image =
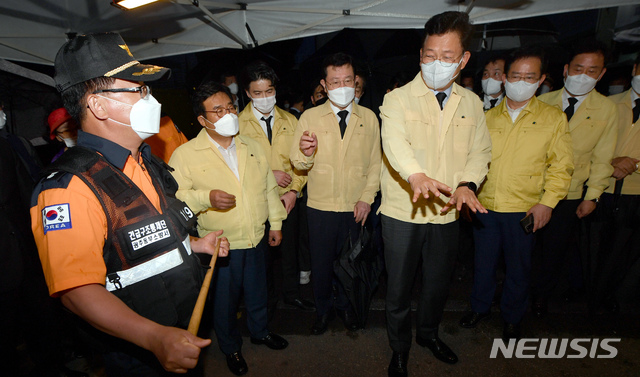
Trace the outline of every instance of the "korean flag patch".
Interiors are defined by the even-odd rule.
[[[70,213],[70,207],[68,203],[64,204],[59,204],[45,207],[42,211],[44,234],[45,234],[49,231],[68,229],[72,228]]]

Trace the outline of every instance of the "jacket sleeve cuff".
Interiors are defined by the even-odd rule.
[[[402,172],[399,172],[401,176],[404,180],[408,182],[409,177],[414,174],[419,173],[424,173],[426,176],[426,173],[418,163],[411,163],[404,169],[402,169]]]
[[[270,228],[270,230],[279,231],[281,231],[282,227],[282,221],[280,220],[271,222],[269,222]]]
[[[364,202],[370,205],[373,203],[375,196],[375,192],[374,194],[368,193],[363,193],[359,200],[360,201]]]
[[[540,201],[539,204],[542,204],[551,208],[554,209],[558,203],[560,199],[557,198],[552,195],[549,195],[545,194]]]
[[[598,198],[602,195],[602,191],[594,188],[588,187],[588,188],[585,195],[584,200],[592,200]]]
[[[297,151],[295,157],[295,159],[291,161],[294,162],[294,165],[297,169],[302,170],[309,170],[313,166],[315,157],[315,152],[311,156],[307,156],[302,153],[302,151],[298,150]]]
[[[199,190],[197,193],[198,203],[200,204],[201,208],[200,208],[195,212],[199,212],[204,209],[212,207],[211,206],[210,195],[210,191],[208,190]]]

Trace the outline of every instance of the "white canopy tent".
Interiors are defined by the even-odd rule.
[[[243,3],[227,0],[165,0],[130,11],[125,11],[110,5],[110,0],[1,0],[0,5],[0,58],[51,65],[60,46],[73,34],[113,31],[121,33],[136,57],[141,60],[221,48],[250,48],[270,42],[321,34],[348,28],[387,29],[421,28],[431,16],[447,10],[468,11],[474,24],[481,24],[558,13],[624,5],[637,4],[637,0],[572,0],[568,1],[546,0],[284,0],[247,0]]]

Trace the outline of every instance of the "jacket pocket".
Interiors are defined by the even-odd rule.
[[[365,179],[367,178],[364,173],[364,168],[360,166],[351,166],[348,171],[348,175],[346,178],[347,193],[346,202],[355,204],[360,198],[366,185],[367,180]]]
[[[463,151],[468,151],[473,142],[475,134],[476,128],[476,123],[475,118],[457,118],[452,121],[452,127],[451,131],[453,134],[454,145],[457,150],[461,152]]]
[[[316,201],[325,202],[333,202],[334,200],[333,196],[334,180],[334,170],[332,165],[317,162],[309,172],[308,177],[308,193],[309,197]]]

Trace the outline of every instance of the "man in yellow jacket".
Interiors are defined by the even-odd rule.
[[[282,222],[286,217],[286,212],[279,198],[276,181],[267,158],[259,144],[251,138],[237,135],[239,127],[235,104],[227,87],[209,81],[198,88],[193,98],[193,110],[203,128],[198,136],[175,150],[169,163],[175,170],[173,174],[179,186],[176,196],[187,203],[198,216],[198,231],[202,237],[223,223],[230,245],[229,257],[217,260],[214,281],[214,327],[220,348],[226,356],[229,369],[236,375],[246,374],[248,368],[241,352],[242,341],[236,318],[240,297],[244,296],[248,320],[248,325],[252,343],[264,344],[273,349],[282,349],[288,346],[287,340],[267,330],[267,302],[265,253],[268,245],[277,246],[282,239],[281,228]],[[270,224],[269,236],[265,238],[265,225],[268,220]]]
[[[474,236],[476,248],[474,281],[471,298],[472,311],[460,320],[461,327],[470,328],[475,327],[479,321],[489,316],[490,310],[496,287],[495,274],[500,254],[504,253],[506,274],[501,301],[501,315],[504,321],[503,339],[520,338],[520,323],[527,309],[531,267],[531,256],[535,239],[533,234],[548,223],[553,209],[568,192],[573,166],[571,139],[564,114],[560,110],[535,99],[535,92],[544,80],[545,62],[543,50],[539,48],[523,47],[513,52],[506,62],[503,78],[506,92],[506,101],[485,113],[492,143],[492,159],[486,182],[480,190],[479,199],[489,212],[476,214]],[[521,220],[529,218],[533,217],[530,229],[526,231],[521,226]]]
[[[296,144],[293,137],[297,124],[295,116],[276,106],[276,86],[278,78],[274,70],[263,62],[255,62],[245,67],[244,82],[245,90],[251,101],[238,116],[240,135],[250,137],[259,143],[266,155],[278,185],[278,193],[288,215],[282,226],[283,239],[280,248],[282,256],[282,284],[285,303],[306,311],[314,311],[313,302],[302,299],[299,288],[299,275],[298,260],[300,247],[298,242],[299,230],[299,211],[301,198],[299,194],[306,183],[306,174],[294,169],[288,156],[292,145]],[[273,282],[273,263],[268,263],[268,284],[270,309],[278,302]],[[269,260],[274,260],[270,255]]]
[[[453,82],[470,58],[468,46],[472,31],[467,14],[460,12],[446,12],[430,18],[425,27],[425,38],[420,52],[421,72],[409,83],[388,93],[380,109],[382,122],[382,139],[385,158],[381,179],[382,202],[380,207],[388,282],[386,302],[388,340],[393,353],[388,371],[390,376],[406,376],[408,355],[412,341],[410,309],[411,290],[419,264],[422,258],[422,286],[417,316],[416,342],[423,347],[428,347],[439,360],[452,364],[457,362],[457,355],[437,336],[458,248],[458,213],[464,204],[473,211],[485,211],[475,196],[476,187],[484,180],[490,159],[491,144],[481,101],[474,93]]]
[[[308,170],[308,218],[312,282],[318,318],[312,327],[312,334],[319,335],[326,331],[329,323],[335,316],[334,306],[349,331],[357,329],[356,319],[342,286],[334,280],[333,265],[348,234],[354,242],[358,239],[360,225],[365,223],[375,196],[379,188],[381,156],[379,124],[375,115],[371,110],[355,104],[355,75],[351,57],[340,52],[327,57],[323,63],[324,77],[321,82],[330,99],[322,105],[306,110],[301,116],[293,139],[300,142],[293,144],[290,153],[291,161],[297,169]]]
[[[619,299],[621,284],[629,277],[629,272],[640,256],[640,224],[637,220],[640,216],[640,110],[640,53],[633,68],[632,88],[625,92],[609,97],[618,107],[618,137],[612,165],[614,170],[609,181],[609,186],[601,198],[601,204],[610,223],[605,228],[605,234],[600,235],[601,245],[607,245],[598,251],[602,257],[596,272],[595,289],[590,307],[597,312],[603,306],[609,309],[615,309],[617,305],[622,304],[626,301]]]
[[[537,235],[537,243],[534,260],[533,287],[533,313],[538,316],[545,316],[547,309],[547,301],[563,274],[563,268],[568,254],[570,262],[568,277],[571,291],[575,291],[582,287],[582,278],[577,245],[577,231],[580,220],[592,213],[602,193],[609,184],[609,178],[614,170],[611,164],[616,143],[618,114],[614,103],[594,89],[596,84],[606,72],[606,46],[601,42],[589,40],[577,45],[568,64],[564,68],[565,85],[563,89],[541,95],[538,99],[565,112],[567,118],[572,139],[574,170],[567,197],[559,202],[553,213],[549,225]]]

